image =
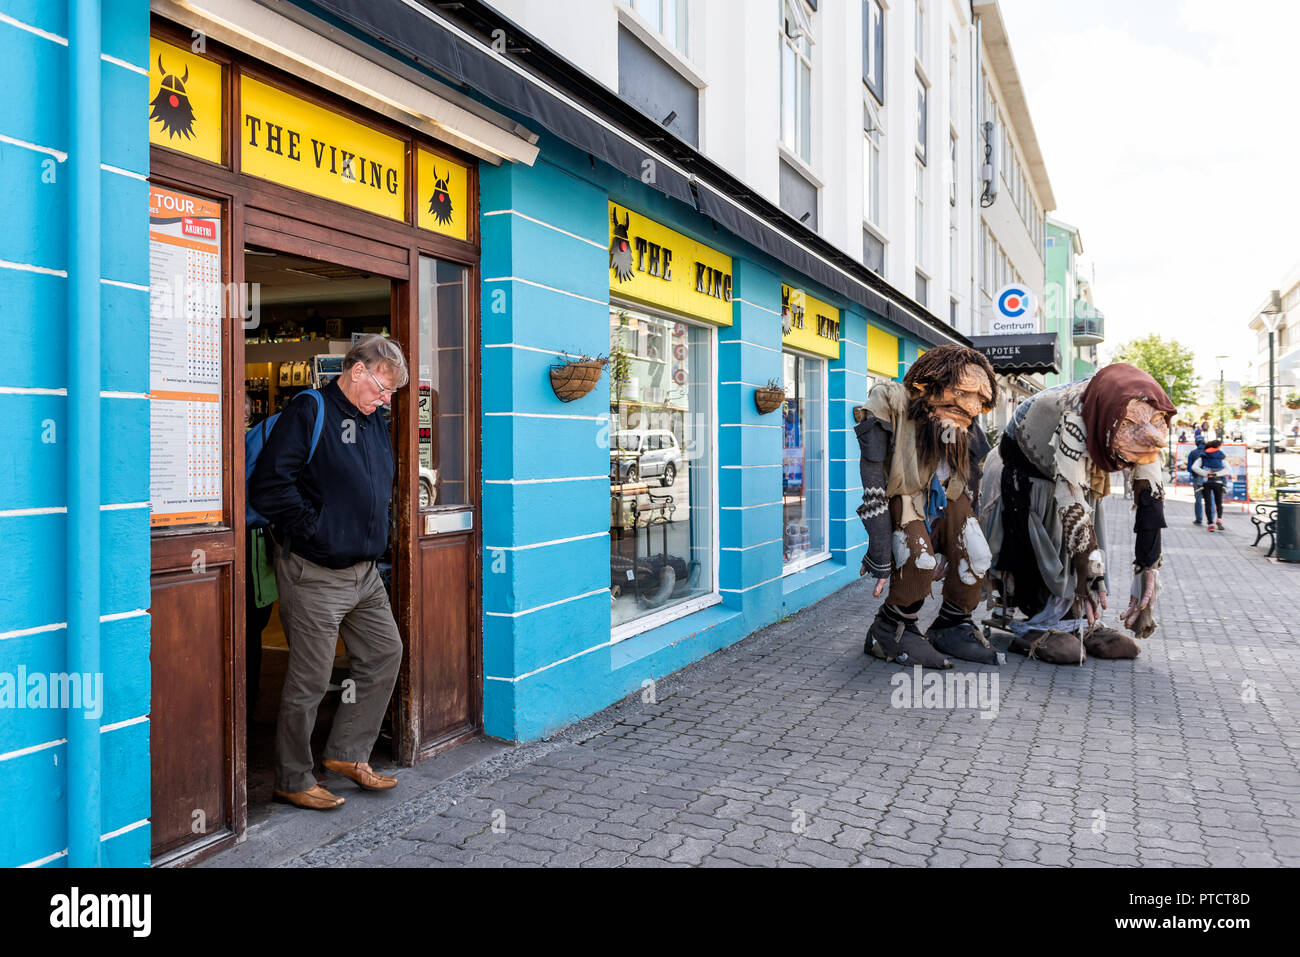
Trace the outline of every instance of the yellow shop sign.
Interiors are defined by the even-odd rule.
[[[840,314],[839,310],[809,295],[801,290],[782,283],[782,305],[783,345],[833,359],[838,359],[840,354]]]
[[[462,240],[468,240],[467,226],[471,212],[468,208],[468,168],[420,148],[417,152],[417,223],[419,227]]]
[[[406,172],[406,143],[252,78],[241,75],[241,139],[240,166],[242,172],[397,220],[405,220]]]
[[[215,163],[222,162],[222,65],[198,56],[187,49],[150,37],[149,140],[151,144],[176,150]]]
[[[729,257],[649,219],[610,202],[609,262],[611,295],[660,306],[723,326],[732,325],[732,263]]]

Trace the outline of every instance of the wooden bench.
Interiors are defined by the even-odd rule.
[[[1257,546],[1264,536],[1268,536],[1271,545],[1265,557],[1271,557],[1276,547],[1275,534],[1276,530],[1277,510],[1276,505],[1261,503],[1254,505],[1254,514],[1251,518],[1252,523],[1256,526],[1256,538],[1251,547]]]

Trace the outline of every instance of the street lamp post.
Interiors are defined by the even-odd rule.
[[[1274,440],[1275,418],[1275,358],[1274,354],[1275,332],[1282,310],[1279,290],[1272,290],[1270,297],[1270,305],[1261,315],[1268,328],[1269,388],[1269,431],[1267,440],[1269,452],[1269,478],[1270,488],[1276,485],[1275,471],[1275,444]]]

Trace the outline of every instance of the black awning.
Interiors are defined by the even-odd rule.
[[[1060,373],[1061,357],[1057,332],[1043,334],[976,336],[970,338],[972,346],[986,356],[997,373]]]
[[[750,190],[724,170],[480,0],[448,3],[426,0],[296,0],[302,5],[311,4],[351,28],[395,49],[418,64],[533,121],[556,136],[633,179],[642,180],[651,148],[687,172],[687,176],[658,162],[650,186],[704,214],[741,239],[833,291],[877,313],[926,345],[968,341],[963,335],[832,244]],[[505,37],[508,64],[480,47],[497,31]],[[542,84],[532,82],[518,71],[525,72]]]

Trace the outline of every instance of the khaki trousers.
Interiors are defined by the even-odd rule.
[[[397,678],[402,654],[402,642],[375,562],[363,562],[344,569],[329,569],[282,549],[277,552],[275,569],[282,621],[290,647],[289,662],[278,713],[276,789],[289,793],[308,790],[316,785],[310,741],[320,703],[326,691],[333,666],[337,640],[342,636],[352,669],[322,757],[345,762],[368,762]]]

